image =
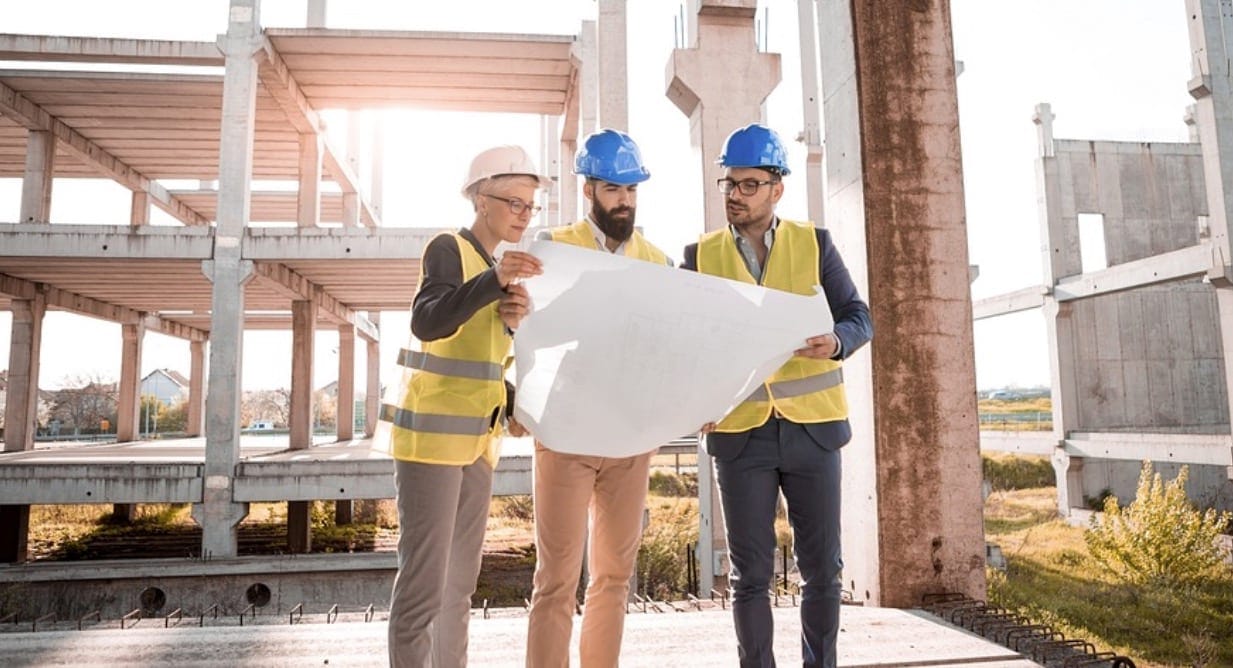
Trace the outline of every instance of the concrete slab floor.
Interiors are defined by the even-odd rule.
[[[327,626],[320,615],[305,617],[304,623],[288,626],[286,616],[267,616],[241,627],[237,621],[201,628],[189,623],[164,629],[161,620],[146,620],[124,631],[108,624],[82,631],[62,630],[0,634],[0,655],[5,666],[145,666],[164,665],[212,667],[257,666],[293,666],[366,667],[387,665],[385,616],[381,614],[371,622],[343,620]],[[960,666],[980,668],[1024,668],[1039,666],[1008,649],[916,611],[845,606],[841,619],[839,664],[848,668],[883,666]],[[715,608],[689,612],[635,613],[628,614],[621,664],[626,667],[703,666],[736,666],[737,660],[730,611]],[[471,624],[470,659],[471,666],[523,666],[527,615],[520,609],[501,609],[485,620],[476,613]],[[777,658],[781,666],[800,665],[798,607],[774,607]],[[575,619],[573,665],[577,665],[576,647],[579,625]]]

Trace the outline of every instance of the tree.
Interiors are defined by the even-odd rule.
[[[84,433],[98,433],[114,429],[117,407],[117,389],[115,383],[108,381],[97,375],[87,376],[65,377],[62,389],[53,393],[52,418],[60,420],[64,428],[72,428],[74,436]],[[110,423],[110,427],[104,430],[103,423],[104,419]]]
[[[187,400],[180,400],[168,406],[163,406],[157,416],[160,431],[173,432],[185,432],[187,425],[187,421],[188,405]]]

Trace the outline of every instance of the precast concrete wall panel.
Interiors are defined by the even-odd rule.
[[[1147,287],[1075,301],[1073,308],[1076,336],[1073,342],[1076,365],[1076,388],[1080,396],[1078,428],[1083,431],[1123,431],[1215,433],[1228,431],[1229,418],[1214,291],[1204,283],[1193,281]]]

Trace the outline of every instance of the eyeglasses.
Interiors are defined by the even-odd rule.
[[[542,211],[541,206],[525,202],[517,198],[510,198],[489,194],[485,194],[486,197],[505,202],[508,206],[510,212],[517,216],[520,215],[525,211],[529,210],[532,216],[536,215]]]
[[[769,184],[777,183],[779,179],[773,179],[760,181],[752,179],[745,179],[738,181],[726,177],[717,180],[717,185],[720,192],[726,195],[730,193],[735,189],[745,196],[751,196],[755,195],[760,187]]]

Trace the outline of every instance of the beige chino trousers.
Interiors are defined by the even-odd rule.
[[[585,594],[579,653],[582,668],[606,668],[618,665],[630,579],[634,571],[640,539],[652,452],[625,458],[611,458],[558,453],[537,442],[534,459],[534,508],[537,563],[534,574],[529,623],[526,665],[530,668],[561,668],[569,666],[569,649],[576,592],[581,572],[584,544],[588,545],[588,570],[590,577]],[[590,515],[590,541],[586,540]]]

